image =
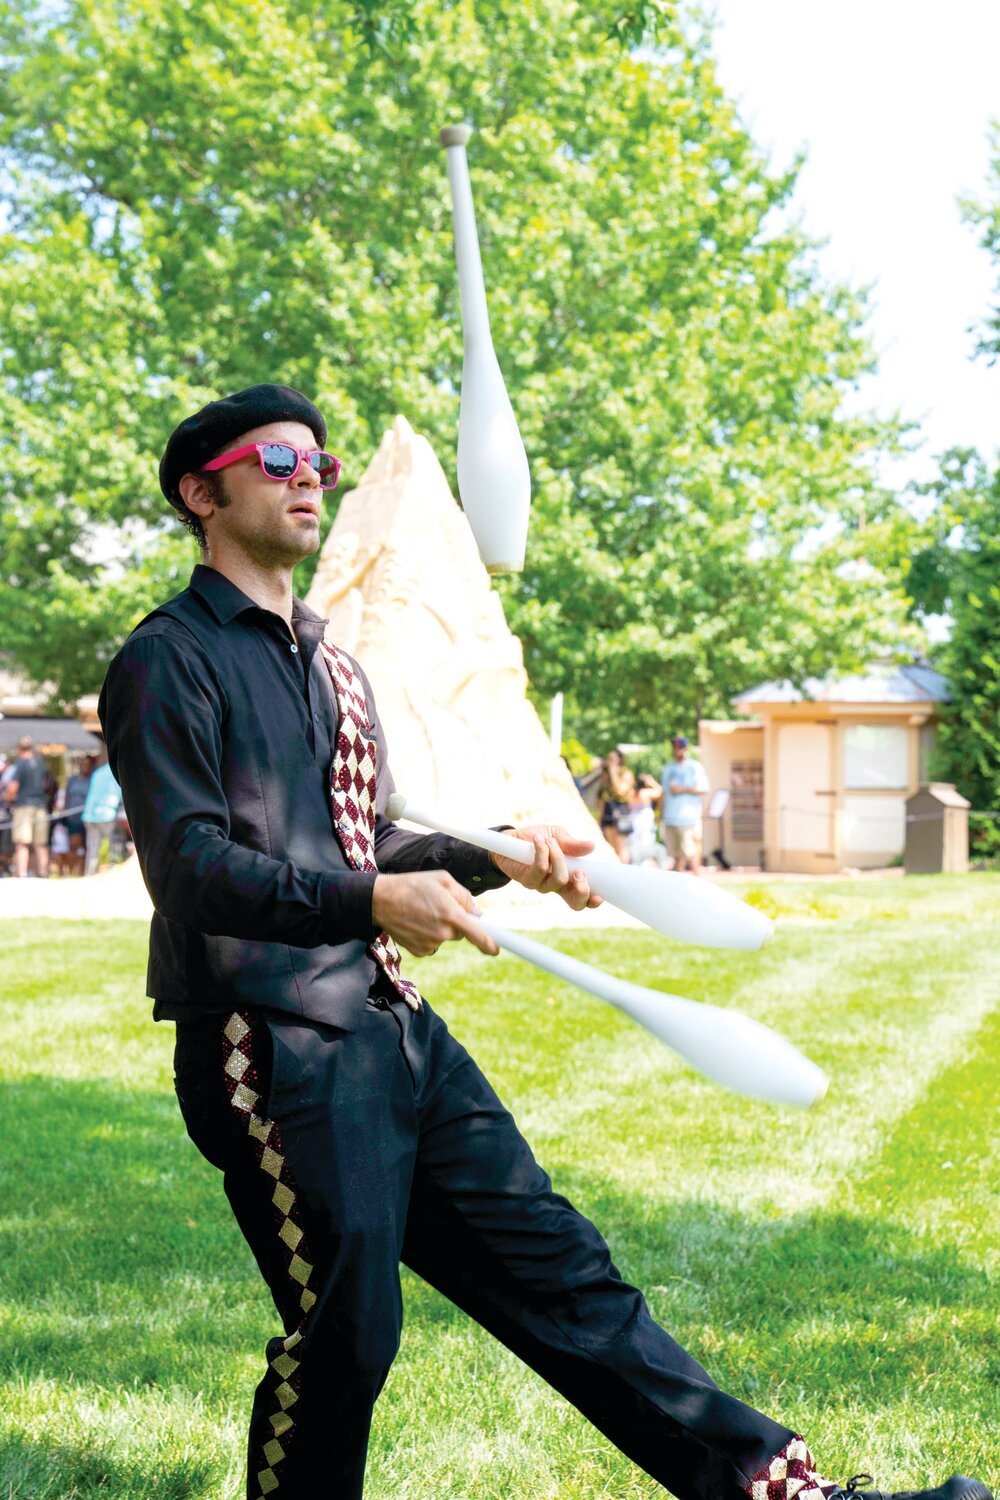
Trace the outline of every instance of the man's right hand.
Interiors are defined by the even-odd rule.
[[[477,920],[475,903],[470,893],[445,871],[400,874],[378,874],[374,884],[372,898],[372,922],[415,956],[425,956],[434,952],[443,942],[466,938],[487,955],[496,955],[500,949]]]

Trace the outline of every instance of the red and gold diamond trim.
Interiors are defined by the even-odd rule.
[[[334,688],[340,719],[331,775],[331,804],[337,837],[348,863],[355,869],[373,872],[377,870],[375,852],[376,748],[370,733],[367,704],[362,687],[350,660],[345,653],[323,641],[321,649]],[[422,1000],[416,987],[401,975],[401,956],[392,938],[384,931],[368,946],[370,952],[409,1007],[416,1012],[422,1009]]]
[[[273,1437],[261,1446],[261,1466],[254,1476],[259,1487],[259,1500],[274,1493],[281,1483],[277,1470],[294,1438],[294,1418],[291,1412],[299,1398],[298,1364],[293,1352],[302,1341],[304,1322],[317,1299],[309,1284],[314,1266],[296,1211],[296,1193],[284,1157],[279,1129],[274,1121],[264,1118],[256,1109],[261,1096],[255,1086],[259,1080],[252,1052],[252,1031],[245,1015],[234,1011],[223,1030],[223,1067],[230,1103],[245,1127],[261,1171],[274,1181],[271,1200],[277,1218],[277,1236],[288,1253],[287,1276],[297,1285],[302,1322],[290,1335],[270,1341],[267,1356],[276,1409],[270,1419]]]
[[[825,1479],[816,1471],[813,1458],[802,1436],[796,1436],[770,1461],[767,1467],[759,1471],[745,1489],[751,1500],[824,1500],[838,1488],[837,1484]]]

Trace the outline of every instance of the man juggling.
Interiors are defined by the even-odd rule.
[[[268,1342],[250,1417],[247,1488],[249,1500],[360,1500],[372,1411],[400,1342],[401,1260],[504,1342],[589,1417],[624,1453],[683,1500],[813,1500],[881,1494],[824,1478],[799,1432],[730,1397],[650,1316],[641,1292],[622,1279],[598,1230],[553,1187],[485,1076],[401,968],[400,946],[419,956],[458,938],[497,951],[476,918],[475,894],[513,879],[581,908],[596,901],[582,872],[568,873],[567,859],[591,847],[548,825],[514,830],[534,851],[529,865],[486,854],[447,836],[407,834],[383,815],[393,784],[372,689],[359,664],[323,635],[325,622],[292,595],[293,567],[320,546],[320,504],[340,474],[319,409],[304,394],[280,385],[258,385],[208,405],[177,426],[162,455],[161,487],[203,548],[188,587],[140,622],[112,662],[100,698],[100,718],[152,904],[148,984],[156,1019],[176,1023],[176,1087],[186,1127],[202,1154],[224,1174],[225,1193],[274,1299],[280,1325]],[[928,1500],[992,1500],[985,1484],[957,1476],[921,1496]]]

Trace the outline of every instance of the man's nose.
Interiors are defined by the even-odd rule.
[[[321,480],[318,472],[307,459],[302,459],[293,481],[297,487],[306,487],[312,489],[319,487]]]

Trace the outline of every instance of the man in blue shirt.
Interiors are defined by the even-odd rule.
[[[663,838],[667,851],[673,857],[676,870],[687,869],[697,875],[700,871],[700,835],[703,797],[709,789],[704,770],[698,762],[688,758],[688,739],[681,734],[673,739],[674,760],[663,770],[660,780],[663,793],[662,826]]]
[[[110,842],[121,807],[122,802],[120,788],[108,764],[106,749],[101,750],[97,766],[90,779],[82,815],[86,841],[86,857],[85,874],[89,876],[98,873],[100,849],[105,838]]]

